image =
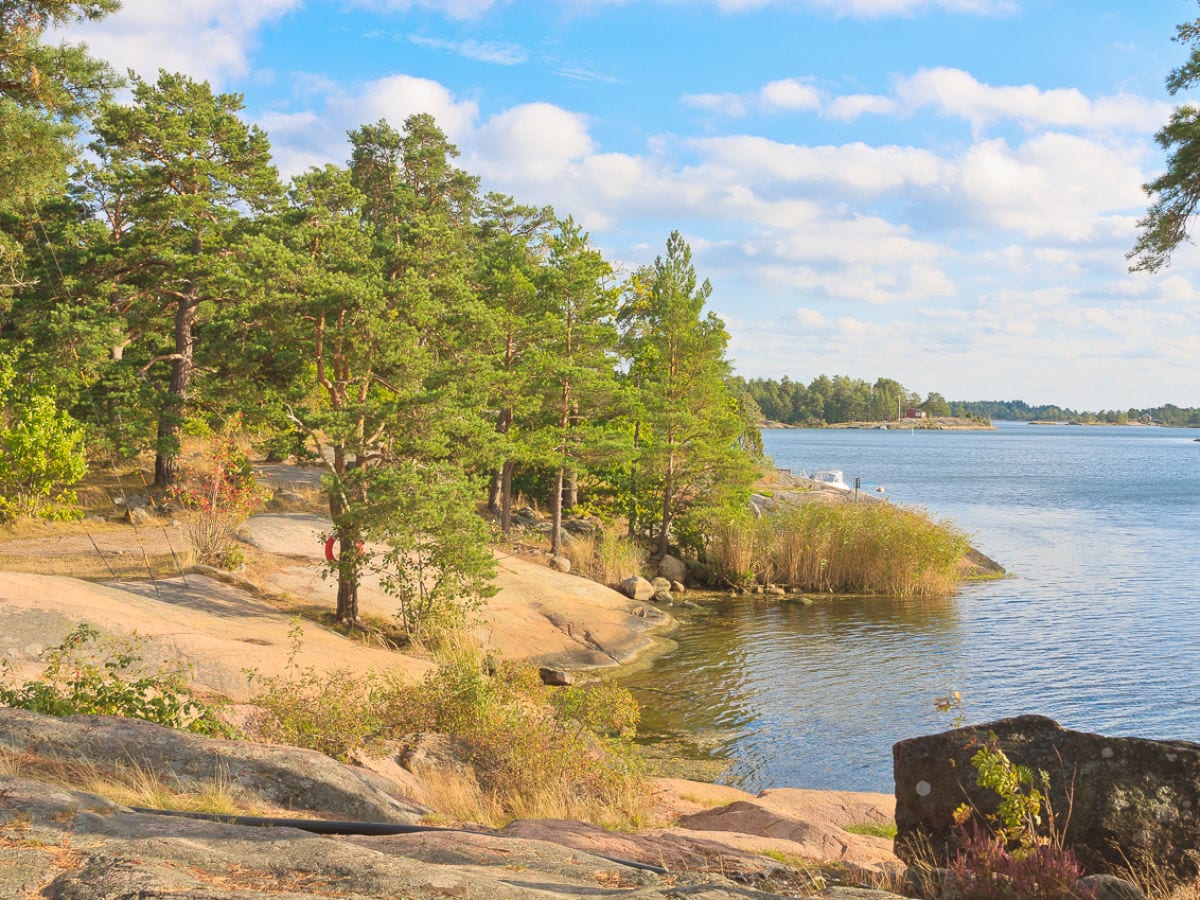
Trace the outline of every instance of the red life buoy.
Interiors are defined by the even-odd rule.
[[[334,548],[338,539],[336,535],[329,537],[326,542],[324,551],[326,560],[332,562],[337,560],[334,554]],[[361,555],[363,548],[363,541],[356,541],[356,548]]]

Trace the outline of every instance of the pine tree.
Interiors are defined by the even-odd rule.
[[[107,243],[95,247],[91,265],[108,273],[110,296],[99,299],[125,317],[124,346],[137,341],[147,347],[139,374],[167,373],[154,404],[157,423],[155,482],[160,488],[174,483],[179,431],[188,409],[198,368],[199,330],[218,304],[233,302],[247,292],[237,261],[254,224],[248,214],[270,209],[281,193],[265,133],[241,120],[242,100],[237,94],[214,94],[208,84],[163,71],[155,84],[134,77],[132,104],[103,103],[95,123],[96,140],[91,147],[98,160],[84,167],[85,198],[108,225]]]
[[[633,491],[653,494],[657,500],[648,512],[655,529],[655,543],[659,556],[669,552],[673,527],[682,510],[718,505],[748,488],[752,467],[737,443],[744,430],[738,402],[725,385],[731,369],[725,353],[729,337],[720,318],[704,308],[712,292],[708,280],[698,285],[689,247],[677,231],[669,237],[665,255],[632,278],[621,313],[625,345],[630,358],[628,377],[639,397],[641,412],[637,428],[638,476],[642,481]]]

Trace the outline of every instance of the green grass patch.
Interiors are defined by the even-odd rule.
[[[844,830],[850,833],[867,836],[870,836],[894,840],[897,833],[897,826],[893,823],[880,823],[869,822],[865,823],[848,825]]]

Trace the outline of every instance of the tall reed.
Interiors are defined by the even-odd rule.
[[[721,525],[716,531],[707,555],[714,570],[731,584],[742,585],[755,581],[780,584],[807,591],[882,594],[903,597],[936,597],[950,595],[962,578],[961,561],[970,546],[965,535],[950,523],[932,519],[922,511],[879,502],[831,504],[811,503],[792,506],[759,520],[746,519]]]
[[[577,535],[564,544],[564,552],[572,563],[572,571],[602,584],[614,585],[632,575],[642,574],[647,567],[646,553],[638,544],[615,525],[607,524],[591,535]]]

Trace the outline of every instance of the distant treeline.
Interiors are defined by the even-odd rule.
[[[1183,408],[1170,404],[1149,409],[1103,410],[1098,412],[1078,411],[1054,405],[1031,405],[1023,401],[946,401],[940,393],[931,392],[923,399],[893,379],[879,378],[874,383],[849,377],[820,375],[808,384],[788,379],[733,379],[735,387],[756,403],[763,419],[793,425],[816,425],[863,421],[888,421],[904,416],[909,408],[920,409],[933,416],[1022,421],[1065,421],[1114,424],[1151,423],[1180,426],[1200,426],[1200,407]]]
[[[1032,406],[1022,401],[988,401],[952,402],[950,406],[955,415],[969,415],[1001,420],[1034,421],[1074,421],[1084,423],[1100,423],[1115,424],[1148,423],[1179,426],[1200,426],[1200,408],[1194,407],[1182,408],[1172,404],[1147,409],[1103,410],[1098,412],[1078,411],[1053,405]]]
[[[940,393],[929,393],[924,400],[893,379],[879,378],[873,383],[845,376],[820,375],[807,385],[784,376],[781,380],[735,378],[734,383],[758,405],[764,419],[793,425],[815,425],[862,421],[891,421],[905,414],[909,408],[919,408],[931,416],[948,416],[952,414],[951,406]]]

